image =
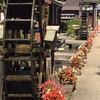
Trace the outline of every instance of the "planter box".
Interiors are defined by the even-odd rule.
[[[16,55],[17,53],[20,54],[25,54],[30,53],[30,45],[26,44],[28,45],[21,44],[17,44],[19,45],[16,45],[15,51]]]
[[[72,93],[73,92],[75,88],[75,84],[69,84],[65,85],[61,85],[63,90],[64,90],[65,94],[68,93]]]

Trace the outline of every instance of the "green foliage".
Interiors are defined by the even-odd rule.
[[[0,10],[3,11],[4,11],[4,7],[3,9],[5,2],[5,0],[0,0]]]
[[[100,19],[100,16],[98,16],[97,19]]]
[[[75,37],[75,33],[76,31],[77,30],[73,29],[73,25],[80,25],[80,20],[76,19],[70,19],[72,20],[68,20],[66,24],[67,25],[67,29],[66,32],[68,36],[69,36],[69,35],[73,37],[74,35]]]
[[[67,24],[68,25],[80,25],[80,20],[78,19],[72,19],[68,21]]]
[[[98,0],[98,3],[100,3],[100,0]]]
[[[68,29],[66,32],[68,36],[72,34],[74,34],[74,30],[72,29]]]

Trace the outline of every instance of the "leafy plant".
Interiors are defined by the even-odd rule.
[[[75,36],[76,31],[77,30],[73,29],[73,25],[80,25],[80,20],[76,19],[70,19],[72,20],[68,20],[66,24],[67,26],[67,28],[66,32],[68,36],[71,35],[69,36]],[[72,34],[73,34],[74,35],[72,35]]]
[[[67,24],[68,25],[80,25],[80,20],[78,19],[72,19],[68,21]]]
[[[70,28],[70,30],[69,28],[66,32],[68,36],[72,36],[70,35],[74,34],[75,31],[74,30]]]
[[[3,11],[4,11],[4,7],[3,9],[5,2],[5,0],[1,0],[0,3],[0,10]]]
[[[98,0],[98,3],[100,3],[100,0]]]

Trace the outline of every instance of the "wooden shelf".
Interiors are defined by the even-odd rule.
[[[16,5],[20,6],[25,5],[32,5],[32,3],[8,3],[8,5]]]
[[[7,75],[6,80],[7,81],[31,81],[31,75]]]
[[[13,19],[7,19],[4,21],[9,22],[30,22],[32,20],[30,19],[15,19],[11,18]]]
[[[33,97],[32,94],[8,94],[8,97],[19,97],[17,98],[22,97]]]
[[[32,0],[9,0],[9,3],[32,3]]]
[[[24,57],[18,56],[20,57],[10,57],[3,59],[6,61],[20,61],[18,60],[23,61],[30,61],[30,55],[29,57],[23,56]]]
[[[22,43],[26,44],[30,44],[30,40],[28,39],[7,39],[9,38],[3,40],[8,43],[13,43],[24,44]]]

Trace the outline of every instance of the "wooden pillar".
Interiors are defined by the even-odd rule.
[[[93,29],[96,27],[97,23],[97,9],[98,8],[94,7],[94,13],[93,11],[94,15],[93,13],[94,18],[93,23],[94,21],[94,25]]]

